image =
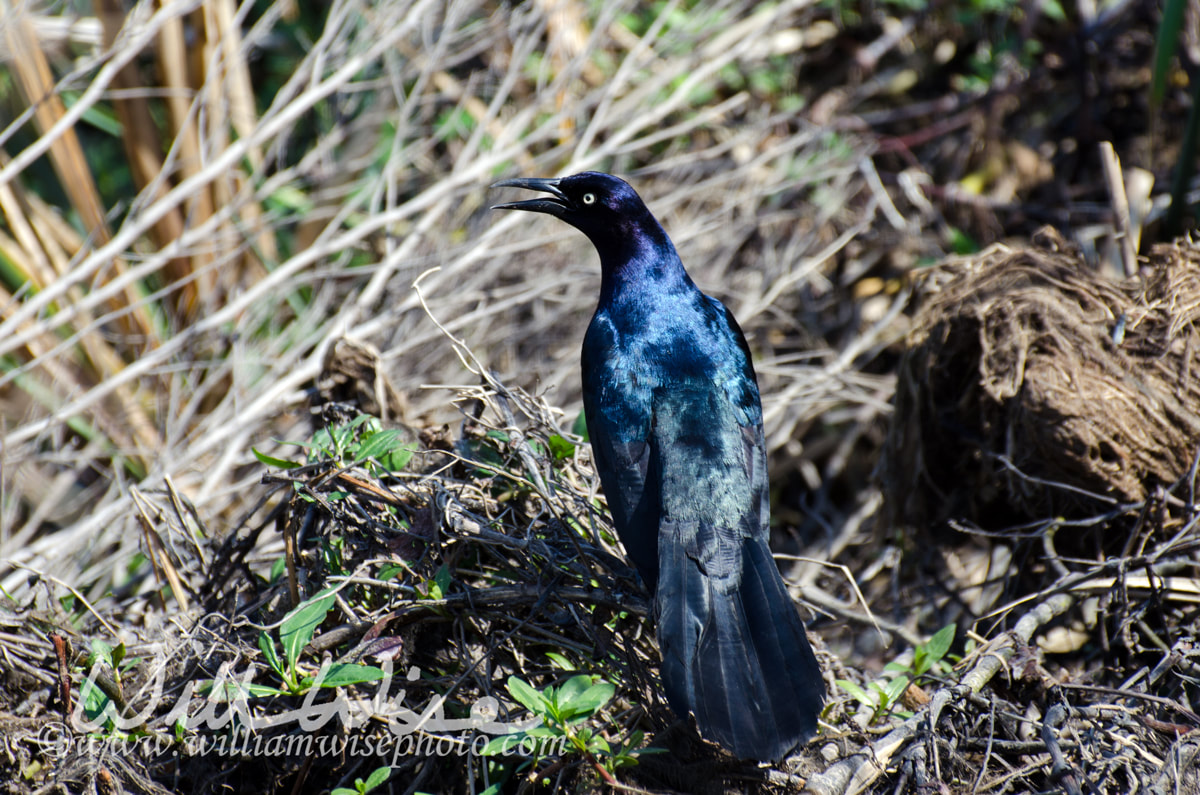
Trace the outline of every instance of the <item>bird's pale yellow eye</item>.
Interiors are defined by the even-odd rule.
[[[595,203],[596,199],[595,194],[591,193],[587,193],[582,196],[582,202],[586,205],[591,205]]]

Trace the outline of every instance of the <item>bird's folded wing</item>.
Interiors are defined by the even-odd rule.
[[[589,433],[592,444],[592,454],[616,528],[627,553],[651,593],[656,589],[658,572],[657,538],[658,530],[658,490],[645,490],[648,477],[652,477],[650,447],[647,441],[620,441],[614,429],[609,428],[598,411],[588,417]]]
[[[663,679],[671,706],[681,714],[694,713],[702,734],[743,756],[777,758],[814,733],[824,687],[796,607],[789,596],[767,545],[767,486],[761,427],[740,424],[741,408],[725,388],[703,390],[681,390],[656,396],[651,434],[651,467],[660,468],[662,515],[658,531],[659,579],[655,602],[663,660]]]

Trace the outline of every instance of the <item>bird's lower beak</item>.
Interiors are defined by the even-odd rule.
[[[566,196],[559,187],[561,179],[527,178],[515,178],[500,181],[493,184],[489,188],[516,187],[539,191],[551,194],[551,197],[534,199],[493,205],[492,209],[512,209],[546,213],[557,216],[563,215],[570,207]]]

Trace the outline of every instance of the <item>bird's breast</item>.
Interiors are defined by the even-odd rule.
[[[594,316],[584,340],[584,356],[595,361],[605,360],[626,373],[626,377],[659,386],[675,381],[711,380],[719,363],[717,353],[720,340],[702,306],[690,296],[664,298],[651,295],[623,302],[614,307],[601,307]]]

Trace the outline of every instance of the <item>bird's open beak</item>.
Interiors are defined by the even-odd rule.
[[[527,178],[515,178],[500,181],[493,184],[489,188],[516,187],[539,191],[551,194],[551,197],[499,204],[493,206],[492,209],[513,209],[545,213],[560,217],[571,208],[570,202],[559,187],[561,179]]]

